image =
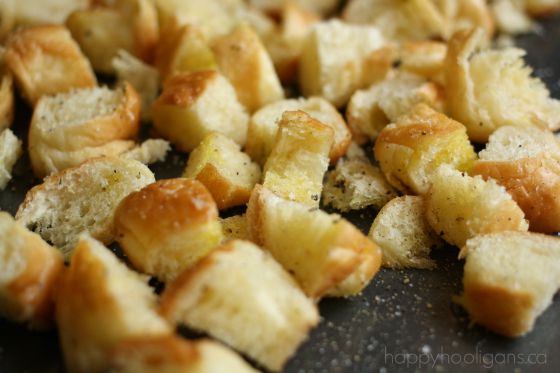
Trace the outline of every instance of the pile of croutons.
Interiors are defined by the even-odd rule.
[[[553,132],[560,129],[560,104],[523,61],[524,51],[512,46],[511,35],[535,30],[533,18],[560,11],[560,0],[347,0],[3,0],[0,4],[0,189],[9,185],[12,169],[22,153],[22,141],[11,132],[17,92],[32,112],[26,145],[33,172],[43,182],[29,190],[15,217],[0,211],[0,314],[38,329],[57,325],[68,372],[250,372],[256,370],[232,350],[236,350],[264,369],[279,372],[320,320],[317,304],[322,297],[349,297],[361,293],[383,265],[390,268],[435,268],[430,250],[446,243],[460,248],[460,258],[465,258],[464,293],[455,298],[469,313],[473,321],[506,336],[520,336],[528,332],[560,287],[560,239],[549,234],[560,231],[560,143]],[[182,177],[157,181],[146,164],[164,161],[170,148],[190,154]],[[320,210],[326,206],[343,213],[368,207],[380,210],[367,236],[340,215]],[[188,340],[176,334],[176,325],[184,325],[216,339]],[[166,284],[159,295],[147,284],[151,276]],[[150,126],[151,139],[138,143],[140,125]],[[119,258],[105,246],[117,241],[125,257]],[[244,213],[232,216],[230,208],[247,205]],[[472,144],[486,144],[477,155]]]

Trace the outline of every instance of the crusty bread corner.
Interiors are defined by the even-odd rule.
[[[554,295],[560,287],[560,239],[535,233],[507,231],[479,236],[469,239],[459,256],[466,259],[463,278],[464,293],[456,300],[469,312],[472,321],[500,334],[510,337],[519,337],[531,331],[537,319],[551,303]]]
[[[15,164],[23,152],[22,149],[22,141],[17,138],[10,129],[5,129],[0,132],[0,190],[5,189],[12,176],[12,170]]]
[[[205,332],[242,352],[272,371],[280,371],[299,346],[307,337],[309,330],[319,323],[319,315],[316,305],[305,296],[291,276],[275,261],[271,255],[248,241],[233,240],[225,244],[200,261],[191,269],[186,271],[166,288],[162,296],[160,311],[170,322],[185,324],[191,328]]]
[[[54,313],[54,291],[59,276],[64,266],[63,259],[60,252],[43,241],[40,236],[29,231],[17,222],[6,212],[0,212],[0,256],[2,260],[0,264],[0,314],[16,322],[26,322],[33,328],[44,328],[50,326],[53,320]]]
[[[167,154],[171,149],[170,144],[168,141],[161,139],[149,139],[129,150],[121,154],[122,157],[135,160],[147,165],[152,163],[161,162],[165,160]]]
[[[560,145],[555,137],[550,131],[533,128],[526,128],[506,126],[498,129],[490,137],[486,149],[480,152],[480,159],[474,163],[471,173],[487,179],[492,178],[499,184],[504,186],[524,212],[529,224],[529,230],[546,233],[552,233],[560,231]]]
[[[18,25],[28,25],[62,24],[70,13],[79,9],[85,9],[90,6],[91,6],[94,0],[44,0],[40,1],[40,6],[36,6],[39,4],[34,0],[24,0],[20,1],[14,1],[15,7],[14,5],[15,20]]]
[[[80,50],[79,46],[72,38],[69,31],[63,26],[57,25],[46,25],[20,29],[12,33],[6,42],[5,63],[13,75],[21,93],[31,105],[35,105],[41,96],[65,92],[75,88],[92,87],[96,85],[96,78],[89,62]]]
[[[323,124],[302,111],[286,111],[281,117],[275,143],[263,169],[263,186],[284,198],[300,202],[310,206],[318,207],[323,185],[323,178],[329,163],[329,154],[333,141],[333,130],[328,126]]]
[[[351,134],[343,118],[335,107],[326,100],[320,97],[311,97],[309,98],[289,99],[277,101],[263,107],[252,115],[249,125],[245,150],[253,159],[263,165],[272,151],[278,130],[278,126],[284,112],[300,110],[306,113],[311,117],[332,128],[334,132],[334,137],[333,144],[329,153],[330,163],[335,164],[337,160],[345,154],[351,142]]]
[[[404,193],[422,194],[426,193],[430,185],[433,174],[439,165],[448,164],[462,171],[468,171],[476,158],[476,154],[468,138],[466,128],[460,123],[453,120],[424,104],[417,104],[407,114],[398,118],[396,122],[384,128],[380,133],[375,143],[374,149],[375,157],[378,161],[381,169],[392,186]]]
[[[541,80],[532,76],[532,69],[524,63],[522,58],[525,53],[522,49],[511,48],[475,51],[485,34],[479,29],[457,32],[450,41],[445,67],[446,75],[447,108],[451,116],[466,126],[470,139],[476,142],[486,142],[491,133],[501,126],[531,126],[553,130],[560,128],[560,102],[551,98],[548,90]]]
[[[221,219],[220,220],[222,226],[222,230],[224,235],[224,241],[235,239],[244,240],[249,240],[249,236],[248,232],[247,221],[245,214],[240,215],[236,215]]]
[[[108,249],[88,235],[82,234],[76,247],[69,267],[64,271],[58,290],[56,305],[56,318],[63,355],[68,371],[75,372],[104,372],[109,368],[112,349],[120,342],[129,338],[168,335],[172,333],[172,327],[156,312],[157,298],[147,283],[148,279],[131,270]]]
[[[114,216],[114,230],[116,239],[131,262],[136,269],[165,281],[170,281],[207,254],[222,241],[222,229],[218,217],[218,211],[215,203],[207,189],[200,182],[190,179],[178,178],[160,180],[126,196],[117,207]]]
[[[383,266],[391,268],[411,268],[430,269],[435,268],[436,264],[434,260],[430,259],[430,253],[433,248],[440,246],[444,243],[432,229],[427,222],[425,215],[425,205],[422,197],[416,196],[401,196],[393,199],[380,210],[371,227],[368,236],[381,248],[383,255]]]
[[[12,124],[14,115],[14,101],[13,80],[12,75],[8,73],[4,73],[2,68],[3,66],[1,55],[0,58],[0,132]]]
[[[113,220],[114,210],[122,199],[129,194],[155,181],[153,173],[144,165],[134,160],[129,160],[118,157],[103,157],[87,161],[79,166],[67,169],[44,179],[43,183],[34,187],[28,191],[24,200],[18,209],[16,217],[22,224],[39,234],[48,242],[60,249],[68,259],[70,254],[76,243],[80,233],[87,231],[95,238],[106,244],[113,242]]]
[[[387,181],[379,168],[371,164],[367,158],[343,158],[338,161],[335,169],[327,173],[326,180],[323,188],[322,199],[324,205],[329,205],[338,210],[344,212],[352,210],[357,210],[372,206],[379,209],[392,199],[397,196],[396,192]]]
[[[234,28],[230,33],[213,41],[211,46],[221,73],[231,82],[235,89],[239,100],[247,109],[251,113],[265,105],[284,98],[284,92],[270,57],[258,35],[249,25],[242,23]]]
[[[254,190],[248,205],[246,216],[248,231],[250,239],[270,252],[296,279],[306,294],[316,300],[341,283],[359,267],[361,254],[371,244],[357,228],[336,214],[329,214],[316,208],[311,208],[304,204],[283,199],[258,184]]]
[[[418,75],[406,72],[399,72],[391,77],[375,84],[367,89],[355,91],[348,104],[346,112],[348,122],[354,141],[363,144],[371,140],[375,140],[383,128],[390,123],[394,122],[401,116],[408,113],[416,104],[423,103],[441,111],[445,101],[441,88],[436,84]]]
[[[207,188],[216,202],[218,209],[222,210],[241,205],[245,205],[249,200],[253,187],[261,180],[261,170],[259,165],[253,162],[249,156],[241,151],[240,147],[232,140],[217,132],[213,132],[204,138],[200,144],[191,152],[183,176],[197,179]]]
[[[84,88],[41,98],[35,107],[29,131],[29,140],[28,149],[34,174],[40,178],[79,164],[89,159],[101,156],[114,156],[132,148],[134,144],[133,140],[139,131],[140,113],[140,99],[137,92],[127,81],[113,90],[105,87]]]
[[[232,139],[241,146],[245,145],[249,117],[243,106],[239,103],[234,89],[225,77],[214,71],[201,71],[197,72],[176,74],[167,80],[162,93],[155,102],[152,110],[153,124],[157,130],[181,151],[191,152],[209,133],[217,131]]]
[[[527,231],[528,225],[524,217],[524,213],[507,192],[505,188],[499,185],[492,179],[485,181],[479,176],[472,177],[455,169],[448,165],[441,165],[433,175],[431,187],[425,196],[426,218],[433,230],[447,242],[461,248],[469,238],[482,234],[513,230],[522,231]]]
[[[167,336],[154,336],[131,338],[118,343],[113,349],[111,355],[111,362],[108,372],[113,373],[141,373],[182,372],[224,372],[247,373],[254,373],[258,372],[234,352],[217,342],[207,339],[191,341],[175,335]]]

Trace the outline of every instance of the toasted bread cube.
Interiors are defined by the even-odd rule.
[[[471,141],[486,142],[491,134],[498,128],[506,125],[527,127],[531,126],[553,130],[560,129],[560,101],[551,98],[548,90],[541,80],[532,76],[532,69],[524,63],[522,58],[525,52],[516,48],[507,48],[499,50],[489,50],[475,51],[483,36],[482,30],[476,30],[457,32],[449,43],[449,49],[446,61],[446,90],[448,98],[448,108],[451,116],[465,124]]]
[[[233,240],[218,248],[191,269],[186,271],[166,288],[161,299],[160,313],[171,322],[185,324],[194,329],[206,332],[252,358],[270,370],[279,371],[307,337],[308,332],[319,322],[318,310],[313,302],[305,296],[291,276],[277,263],[271,255],[248,241]]]
[[[216,205],[207,189],[197,180],[179,178],[161,180],[130,194],[121,201],[114,214],[114,229],[116,239],[131,262],[136,269],[165,281],[170,281],[177,277],[183,270],[190,267],[222,242],[222,230]]]
[[[324,185],[322,198],[324,205],[329,205],[338,210],[344,212],[352,210],[357,210],[372,206],[379,209],[392,199],[397,196],[396,192],[387,181],[379,168],[371,164],[367,159],[360,158],[340,159],[335,169],[327,173],[326,181]]]
[[[247,221],[245,214],[241,215],[236,215],[226,218],[220,220],[222,225],[222,229],[224,236],[224,240],[231,240],[235,239],[244,240],[249,240]]]
[[[306,36],[300,61],[299,78],[300,88],[305,96],[317,95],[326,99],[336,106],[341,107],[346,103],[354,91],[373,83],[371,75],[383,80],[392,65],[388,62],[385,69],[374,71],[367,70],[368,56],[378,49],[384,46],[384,40],[380,33],[375,27],[351,25],[343,23],[337,20],[317,23]]]
[[[351,135],[345,121],[336,108],[323,98],[317,97],[281,100],[265,106],[253,114],[250,120],[245,151],[256,161],[263,165],[270,154],[274,145],[277,134],[280,121],[284,112],[300,110],[322,123],[332,128],[334,132],[334,141],[329,154],[330,164],[335,164],[338,159],[345,154],[348,147],[351,141]]]
[[[375,156],[389,183],[403,193],[423,194],[427,192],[434,172],[441,164],[448,164],[462,171],[468,171],[476,158],[476,154],[468,138],[465,127],[460,123],[453,120],[423,104],[419,104],[413,108],[410,113],[398,119],[396,124],[391,124],[383,129],[376,141],[374,149]]]
[[[461,248],[468,239],[480,234],[493,233],[511,230],[522,231],[527,231],[528,225],[524,217],[524,213],[503,187],[499,185],[492,179],[485,181],[479,176],[471,177],[447,165],[442,165],[433,173],[431,186],[425,197],[426,216],[429,224],[446,242]]]
[[[249,0],[250,5],[268,13],[275,14],[280,13],[287,2],[292,2],[298,6],[310,11],[315,12],[324,16],[329,15],[339,7],[341,0],[293,0],[289,1],[281,0]]]
[[[426,81],[423,77],[405,72],[400,72],[393,77],[375,84],[368,89],[355,91],[348,104],[346,112],[350,129],[354,140],[359,144],[363,144],[378,137],[382,129],[390,123],[394,123],[399,117],[407,113],[417,104],[424,103],[438,110],[442,109],[444,100],[440,89],[437,84]]]
[[[374,244],[355,227],[347,221],[335,214],[330,215],[318,209],[311,208],[301,203],[289,201],[279,197],[262,186],[256,186],[249,202],[246,216],[249,235],[252,241],[264,247],[295,277],[306,294],[317,299],[341,283],[359,267],[362,256]],[[367,281],[377,272],[381,258],[380,249],[375,249],[377,258],[372,265],[374,269]]]
[[[138,93],[141,99],[141,114],[142,120],[147,121],[151,120],[151,111],[153,103],[158,96],[160,85],[160,79],[158,71],[153,67],[143,62],[124,50],[119,50],[112,61],[112,65],[116,73],[117,79],[119,83],[129,82]]]
[[[43,328],[51,325],[54,314],[54,292],[57,280],[64,266],[63,258],[60,252],[43,241],[40,236],[29,231],[17,222],[6,212],[0,212],[0,256],[2,260],[0,264],[0,315],[17,322],[28,322],[32,328]]]
[[[63,24],[69,14],[76,10],[88,8],[95,1],[91,0],[18,0],[14,2],[14,7],[16,23],[22,25],[34,25],[57,24]]]
[[[22,154],[22,142],[13,133],[10,129],[6,129],[0,132],[0,191],[5,188],[12,177],[12,169],[19,158]]]
[[[187,74],[183,73],[173,76],[166,82],[163,92],[155,102],[152,110],[152,114],[155,128],[181,151],[190,152],[210,133],[215,131],[223,134],[242,146],[245,142],[249,118],[244,108],[237,99],[234,89],[225,77],[214,71],[203,71]]]
[[[196,179],[206,186],[216,202],[218,209],[223,210],[235,206],[246,204],[249,200],[253,187],[260,181],[261,173],[259,165],[251,161],[250,157],[242,152],[238,144],[217,131],[208,135],[191,153],[183,176]]]
[[[87,161],[79,166],[71,168],[45,178],[42,184],[36,186],[27,192],[25,199],[19,207],[16,217],[22,224],[41,235],[46,241],[51,243],[62,251],[68,259],[80,233],[87,231],[95,238],[108,245],[114,240],[113,225],[113,218],[114,212],[121,200],[129,194],[155,181],[153,173],[144,165],[139,162],[118,157],[103,157]]]
[[[435,268],[436,264],[429,256],[432,249],[442,245],[443,241],[436,235],[426,220],[425,215],[426,208],[422,197],[414,196],[403,196],[395,198],[383,207],[376,217],[370,229],[368,236],[381,248],[383,255],[383,266],[391,268],[411,268],[430,269]]]
[[[156,313],[157,298],[147,283],[148,279],[131,270],[108,249],[88,235],[82,234],[76,247],[69,267],[64,273],[58,289],[56,308],[56,317],[65,364],[68,371],[77,372],[105,372],[110,365],[112,349],[120,342],[133,337],[170,335],[172,331],[171,326]]]
[[[194,26],[189,24],[179,26],[172,22],[163,30],[161,39],[157,46],[155,64],[164,80],[177,73],[187,73],[208,70],[217,70],[218,66],[213,52],[202,32]]]
[[[553,134],[548,131],[531,128],[510,127],[506,126],[498,129],[490,137],[486,149],[480,153],[480,160],[474,163],[471,174],[480,175],[485,179],[493,178],[499,184],[505,187],[524,212],[529,224],[529,230],[546,233],[552,233],[560,231],[560,145]]]
[[[2,74],[1,68],[0,70],[0,131],[1,131],[7,128],[12,124],[14,115],[14,101],[13,82],[13,77],[9,74]],[[0,57],[0,67],[2,66]]]
[[[333,143],[333,130],[328,126],[314,119],[302,111],[288,111],[283,114],[280,121],[275,143],[263,169],[263,185],[280,196],[287,199],[300,202],[310,206],[318,207],[323,185],[323,178],[329,163],[328,155]]]
[[[413,41],[405,42],[400,46],[399,53],[400,69],[410,73],[422,76],[429,80],[437,83],[441,85],[445,85],[445,79],[444,72],[445,60],[447,52],[447,44],[442,42],[423,40],[418,41]]]
[[[61,171],[67,168],[76,166],[89,159],[101,156],[108,156],[117,155],[133,147],[133,140],[139,131],[140,111],[140,99],[137,92],[127,82],[113,90],[106,87],[85,88],[55,95],[42,97],[36,105],[31,122],[29,133],[29,151],[31,162],[35,175],[41,178],[55,172]]]
[[[463,279],[464,292],[458,300],[469,313],[472,321],[500,334],[510,337],[519,337],[531,331],[537,319],[552,302],[553,297],[560,287],[560,239],[540,234],[511,231],[478,236],[468,240],[459,257],[466,258]]]
[[[212,46],[219,69],[235,88],[239,101],[246,107],[249,112],[253,112],[267,104],[284,98],[284,93],[270,57],[255,31],[249,25],[241,24],[230,33],[215,40]]]
[[[169,336],[154,336],[131,338],[116,345],[111,354],[111,365],[109,371],[113,373],[158,373],[165,372],[169,373],[178,372],[219,372],[256,373],[256,371],[238,355],[226,347],[209,339],[194,341],[189,341],[178,336],[171,335]]]
[[[67,92],[75,88],[93,87],[97,84],[95,76],[88,61],[82,53],[66,28],[58,25],[47,25],[21,29],[11,34],[6,43],[5,63],[14,76],[16,82],[22,94],[31,105],[35,105],[41,96]]]

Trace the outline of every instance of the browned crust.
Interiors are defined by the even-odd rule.
[[[248,237],[251,241],[260,246],[264,246],[264,239],[262,229],[262,217],[261,213],[263,209],[264,203],[262,196],[262,191],[264,187],[258,183],[253,189],[248,203],[246,212],[247,228]]]
[[[155,56],[155,51],[159,38],[159,27],[157,17],[157,12],[154,3],[148,0],[137,0],[137,10],[132,20],[132,27],[135,40],[135,49],[136,55],[147,63],[151,63]]]
[[[374,83],[385,79],[391,70],[393,63],[397,60],[398,54],[398,48],[394,45],[388,45],[373,51],[366,56],[365,57],[363,63],[363,79],[361,84],[364,88]]]
[[[383,150],[383,145],[390,144],[396,144],[411,148],[417,147],[418,145],[427,141],[433,141],[434,138],[438,138],[445,137],[457,131],[464,131],[464,127],[459,123],[447,120],[449,121],[432,124],[421,123],[405,125],[393,127],[385,127],[380,133],[375,145],[375,150],[376,158],[381,159],[380,154]]]
[[[333,144],[330,151],[329,156],[331,165],[335,165],[339,158],[345,155],[352,142],[352,134],[346,122],[340,113],[336,112],[338,119],[342,125],[342,126],[335,125],[333,128],[334,132],[334,137]],[[342,136],[339,135],[342,134]]]
[[[4,129],[10,126],[13,120],[14,112],[14,104],[13,81],[11,74],[5,74],[2,76],[0,70],[0,78],[1,76],[0,85],[0,132]]]
[[[166,81],[163,92],[155,102],[154,107],[167,105],[183,107],[188,107],[193,105],[204,92],[209,84],[213,81],[218,78],[219,74],[215,71],[197,71],[199,72],[187,73],[179,73],[172,76]]]
[[[11,34],[6,43],[7,48],[5,56],[5,63],[14,75],[17,84],[20,88],[24,96],[30,104],[34,105],[42,95],[66,92],[74,88],[95,86],[97,82],[91,66],[66,28],[58,25],[45,25],[21,29]],[[63,70],[65,74],[49,74],[55,65],[57,69]],[[46,56],[52,60],[46,67],[44,62]],[[36,73],[39,68],[41,74]]]
[[[243,205],[249,201],[251,194],[251,189],[245,188],[234,184],[222,175],[216,167],[212,164],[206,164],[204,168],[197,174],[196,179],[206,186],[214,199],[219,210],[224,210],[234,206]]]
[[[538,232],[549,233],[560,231],[560,164],[555,160],[542,155],[538,157],[521,159],[516,161],[488,161],[480,160],[475,163],[471,171],[472,175],[480,175],[486,180],[490,178],[495,179],[500,185],[504,186],[523,211],[530,224],[530,230]]]

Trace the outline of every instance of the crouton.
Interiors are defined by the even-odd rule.
[[[208,339],[189,341],[178,336],[154,336],[131,338],[117,344],[112,351],[109,372],[114,373],[130,373],[193,372],[219,372],[254,373],[258,372],[231,350],[220,344]]]
[[[138,134],[140,117],[140,100],[138,94],[126,81],[123,85],[113,90],[106,87],[100,87],[79,89],[66,93],[42,97],[38,102],[34,110],[29,131],[29,154],[33,170],[36,176],[42,178],[50,174],[75,166],[89,159],[101,156],[110,156],[119,154],[133,147],[135,143],[131,140]]]
[[[459,257],[466,259],[463,278],[464,294],[457,300],[469,313],[472,321],[500,334],[510,337],[522,336],[531,331],[537,319],[551,303],[554,295],[560,287],[560,239],[539,234],[509,231],[478,236],[468,240]]]
[[[0,264],[0,314],[16,322],[28,322],[32,328],[43,328],[51,325],[54,314],[54,291],[58,277],[63,267],[63,259],[60,252],[43,241],[40,236],[29,231],[17,222],[6,212],[0,212],[0,256],[2,260]]]
[[[233,240],[225,244],[200,261],[191,269],[186,271],[166,288],[161,299],[160,313],[170,322],[185,324],[191,328],[205,332],[224,342],[247,355],[270,370],[279,371],[307,337],[308,331],[319,322],[319,315],[315,304],[305,296],[291,277],[269,254],[248,241]]]
[[[310,206],[318,207],[323,185],[323,178],[328,166],[329,160],[328,155],[333,143],[333,130],[328,126],[314,119],[302,111],[288,111],[283,114],[280,121],[275,143],[263,169],[263,186],[284,198],[300,202]]]
[[[156,69],[140,60],[124,50],[119,50],[112,61],[112,65],[116,73],[117,81],[122,85],[125,81],[131,84],[134,89],[139,93],[141,100],[141,117],[143,121],[149,121],[151,118],[151,112],[152,106],[159,93],[160,81],[159,73]]]
[[[11,34],[6,43],[5,63],[14,76],[16,83],[25,99],[34,106],[41,96],[67,92],[75,88],[93,87],[97,84],[95,76],[88,61],[82,53],[78,45],[72,38],[69,31],[63,26],[55,25],[47,25],[21,29]]]
[[[422,197],[414,196],[402,196],[392,200],[382,208],[376,217],[370,229],[368,236],[380,247],[383,254],[383,266],[391,268],[411,268],[430,269],[435,268],[436,264],[429,256],[432,249],[442,245],[443,241],[438,237],[429,225],[425,217],[425,205]]]
[[[490,5],[493,16],[497,24],[499,31],[506,34],[521,34],[530,32],[534,30],[534,25],[532,21],[525,12],[523,1],[501,0],[495,0]]]
[[[359,145],[371,140],[375,140],[385,126],[396,121],[399,117],[409,112],[416,104],[423,103],[442,111],[444,100],[442,90],[435,83],[426,81],[423,77],[402,71],[393,77],[375,84],[368,89],[356,91],[352,96],[347,107],[346,113],[353,138]]]
[[[171,149],[168,141],[160,139],[149,139],[129,150],[121,154],[122,157],[135,160],[147,165],[152,163],[161,162],[165,160],[167,152]]]
[[[367,68],[372,62],[368,57],[377,50],[384,46],[384,40],[380,33],[375,27],[351,25],[335,20],[315,24],[310,32],[306,36],[300,61],[299,77],[300,89],[305,96],[312,96],[317,95],[326,99],[336,106],[341,107],[346,104],[353,92],[357,89],[363,88],[373,83],[375,79],[382,80],[391,69],[391,61],[385,64],[381,64],[374,70]]]
[[[93,237],[107,244],[113,242],[113,217],[115,208],[125,196],[155,181],[153,173],[145,166],[137,161],[124,159],[117,157],[103,157],[90,160],[74,168],[70,168],[46,178],[42,183],[28,191],[24,200],[17,211],[16,219],[62,251],[67,258],[75,245],[79,234],[84,231],[88,231]]]
[[[75,10],[81,9],[85,9],[91,5],[94,0],[18,0],[14,2],[14,7],[16,23],[22,25],[34,25],[57,24],[62,24],[66,20],[67,16]]]
[[[6,129],[0,132],[0,190],[6,189],[5,188],[12,177],[12,169],[19,158],[22,154],[22,142],[13,133],[10,129]]]
[[[280,13],[287,2],[291,2],[300,7],[324,16],[329,15],[339,7],[341,0],[292,0],[288,1],[282,0],[249,0],[249,4],[265,12],[272,14],[276,14]]]
[[[66,369],[72,372],[106,372],[110,364],[112,350],[119,342],[133,337],[170,335],[172,331],[171,326],[156,313],[157,298],[147,283],[148,279],[131,270],[108,249],[88,235],[82,234],[76,247],[69,267],[63,274],[58,290],[56,305],[56,318]]]
[[[269,251],[296,279],[306,294],[317,299],[341,283],[359,267],[362,253],[367,253],[373,243],[351,224],[336,214],[330,215],[318,209],[296,202],[289,201],[279,197],[259,184],[254,190],[246,213],[248,232],[251,240]],[[366,282],[377,272],[381,258],[381,254],[378,248],[376,254],[377,259],[371,264],[374,269]]]
[[[254,185],[260,181],[261,173],[259,165],[251,161],[250,157],[241,151],[240,147],[232,140],[217,132],[213,132],[204,138],[200,144],[191,152],[183,176],[196,179],[206,186],[216,202],[218,209],[223,210],[235,206],[246,204],[249,200]]]
[[[1,58],[0,61],[0,131],[1,131],[7,128],[12,124],[14,115],[14,103],[13,82],[13,77],[9,74],[2,74],[1,67]]]
[[[222,229],[224,236],[224,240],[240,239],[241,240],[249,240],[247,221],[245,214],[241,215],[236,215],[226,218],[220,220],[222,225]]]
[[[222,232],[216,205],[207,189],[199,181],[179,178],[161,180],[125,197],[116,208],[114,216],[114,226],[115,238],[136,269],[165,281],[170,281],[207,254],[222,241]]]
[[[480,153],[480,160],[474,163],[471,174],[480,175],[485,179],[492,178],[499,184],[504,186],[524,212],[529,224],[529,230],[546,233],[552,233],[560,231],[560,146],[553,134],[548,131],[531,128],[510,127],[506,126],[498,129],[490,137],[486,149]]]
[[[337,110],[337,109],[324,99],[319,97],[312,97],[307,99],[303,98],[281,100],[265,106],[253,114],[250,120],[245,151],[256,161],[263,165],[270,154],[274,145],[278,130],[278,124],[284,112],[300,110],[305,112],[311,117],[332,128],[334,132],[334,141],[329,154],[330,164],[335,164],[338,159],[345,154],[348,147],[351,141],[351,134],[343,118]]]
[[[428,190],[433,174],[440,164],[449,164],[461,171],[468,171],[476,158],[476,154],[468,138],[465,127],[460,123],[453,120],[423,104],[418,104],[408,114],[398,119],[397,123],[389,125],[382,130],[375,144],[374,150],[375,156],[389,183],[398,190],[405,193],[424,194]]]
[[[479,176],[472,177],[455,169],[448,165],[442,165],[433,174],[431,187],[425,196],[426,218],[433,230],[449,243],[458,247],[462,247],[468,239],[480,234],[492,233],[512,230],[521,231],[527,231],[528,227],[523,212],[503,187],[499,185],[492,179],[485,181]]]
[[[154,127],[181,151],[190,152],[203,140],[206,135],[214,131],[222,133],[243,147],[245,142],[249,117],[244,108],[237,99],[234,88],[225,78],[215,71],[201,71],[188,74],[183,73],[173,76],[166,82],[163,92],[155,102],[152,111]]]
[[[338,210],[344,212],[352,210],[357,210],[372,206],[379,209],[392,199],[397,196],[396,192],[388,183],[380,169],[370,163],[368,159],[354,158],[352,159],[341,159],[334,170],[328,172],[323,190],[322,199],[324,205],[329,205]]]
[[[15,0],[5,0],[0,3],[0,41],[4,39],[5,36],[9,34],[15,25],[16,20],[15,7]]]
[[[440,85],[445,85],[445,79],[444,72],[445,60],[447,52],[447,44],[442,42],[434,41],[423,40],[419,41],[411,41],[402,43],[399,50],[399,68],[404,71],[421,76]]]
[[[533,70],[523,62],[522,56],[526,53],[522,50],[515,48],[475,51],[483,36],[483,32],[479,29],[457,32],[450,41],[446,64],[446,90],[448,98],[447,106],[451,116],[466,125],[470,139],[477,142],[486,142],[491,133],[501,126],[531,126],[553,130],[560,129],[560,102],[551,98],[548,90],[541,80],[531,76]]]
[[[240,24],[228,34],[213,41],[212,46],[219,69],[235,88],[239,101],[252,113],[267,104],[284,98],[284,93],[270,57],[255,31],[246,24]]]

